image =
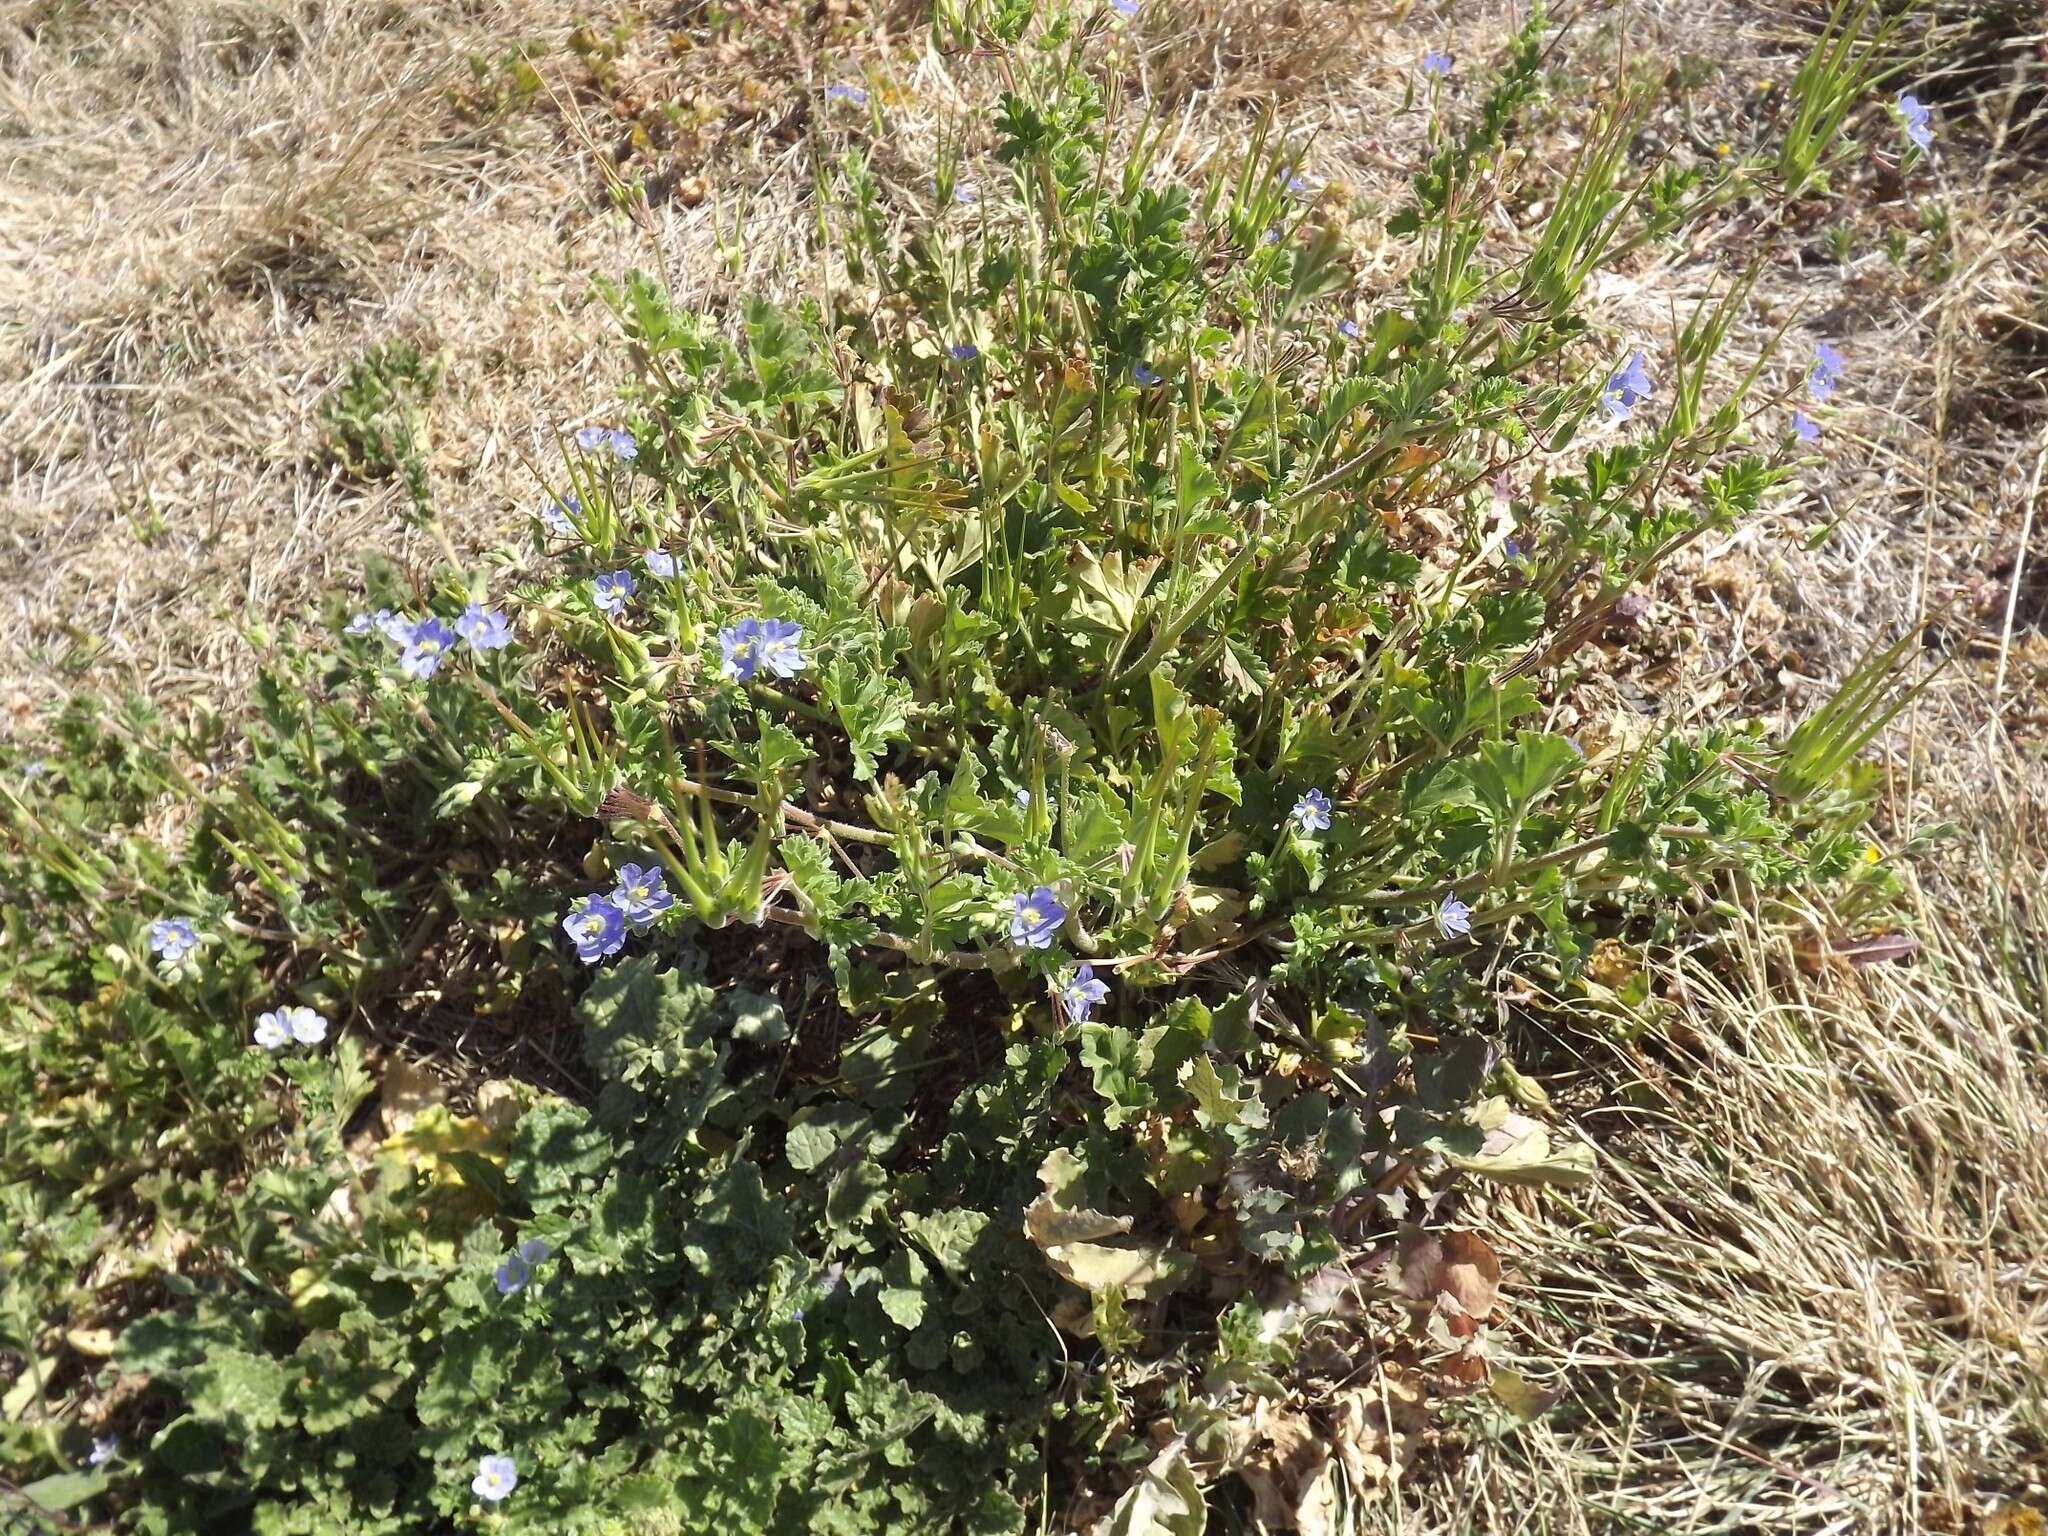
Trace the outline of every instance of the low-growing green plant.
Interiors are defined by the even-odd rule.
[[[939,213],[903,221],[855,139],[881,109],[847,87],[842,150],[824,165],[826,283],[800,304],[689,313],[642,273],[606,287],[636,369],[624,420],[575,432],[528,547],[406,591],[383,569],[341,634],[257,635],[268,669],[237,771],[211,780],[220,731],[73,711],[57,772],[7,790],[5,996],[33,1000],[0,1049],[0,1085],[42,1117],[0,1130],[9,1289],[67,1330],[125,1323],[104,1371],[46,1354],[51,1324],[7,1320],[42,1430],[0,1447],[141,1531],[963,1531],[1200,1529],[1206,1483],[1245,1469],[1247,1404],[1284,1393],[1315,1293],[1335,1295],[1437,1169],[1530,1183],[1586,1177],[1584,1150],[1550,1140],[1505,1028],[1520,979],[1642,1016],[1654,1007],[1628,953],[1709,943],[1728,901],[1791,919],[1820,891],[1879,921],[1892,877],[1865,857],[1869,786],[1848,761],[1888,705],[1879,667],[1783,746],[1744,724],[1579,740],[1555,727],[1588,649],[1677,551],[1762,507],[1815,423],[1713,373],[1749,291],[1734,277],[1664,342],[1596,339],[1580,313],[1589,278],[1737,192],[1731,171],[1633,167],[1634,104],[1617,102],[1525,247],[1498,250],[1477,197],[1542,80],[1544,20],[1532,16],[1464,128],[1447,109],[1454,61],[1432,53],[1414,94],[1436,147],[1402,216],[1418,258],[1399,292],[1361,289],[1338,196],[1270,129],[1195,186],[1163,173],[1158,127],[1114,150],[1097,65],[1105,24],[1011,6],[979,21],[1008,78],[982,160],[950,153]],[[571,1058],[397,1116],[362,1043],[496,1030],[546,1055],[573,1019]],[[1445,1325],[1403,1352],[1484,1372],[1481,1312]],[[119,1445],[81,1471],[87,1436],[52,1422],[90,1393]],[[1804,380],[1824,400],[1846,365],[1828,348]],[[183,824],[176,857],[143,824],[169,804]],[[1325,1306],[1323,1353],[1354,1327]]]
[[[321,406],[318,414],[334,461],[346,473],[365,480],[397,480],[403,483],[416,511],[424,518],[432,509],[426,469],[430,442],[428,409],[441,384],[445,366],[441,358],[426,358],[412,342],[395,341],[375,346],[351,366],[345,379]]]

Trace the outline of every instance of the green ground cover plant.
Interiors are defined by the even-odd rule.
[[[1548,27],[1540,13],[1487,69],[1431,53],[1414,78],[1436,151],[1385,228],[1420,254],[1399,292],[1361,290],[1343,200],[1276,128],[1192,184],[1162,166],[1163,124],[1112,145],[1105,102],[1119,16],[1007,6],[935,22],[946,47],[988,49],[1009,75],[999,113],[949,145],[908,228],[875,166],[889,87],[847,80],[821,93],[819,284],[807,300],[693,314],[640,272],[606,284],[631,371],[617,418],[565,433],[524,544],[416,576],[383,565],[321,617],[249,636],[267,660],[249,719],[165,721],[144,701],[79,700],[55,723],[61,751],[6,776],[0,1232],[12,1377],[0,1461],[44,1510],[92,1510],[135,1532],[264,1531],[1176,1532],[1341,1514],[1376,1491],[1362,1457],[1287,1493],[1253,1413],[1300,1373],[1379,1358],[1389,1330],[1353,1297],[1390,1252],[1420,1315],[1389,1356],[1418,1377],[1484,1381],[1489,1303],[1402,1208],[1459,1173],[1532,1184],[1586,1176],[1513,1058],[1505,980],[1597,995],[1624,1029],[1654,1016],[1644,980],[1598,967],[1601,951],[1710,947],[1728,903],[1791,922],[1809,895],[1877,930],[1896,888],[1862,834],[1875,788],[1853,755],[1896,703],[1885,653],[1837,704],[1783,741],[1740,723],[1587,744],[1552,726],[1587,646],[1687,543],[1753,516],[1795,471],[1851,365],[1835,351],[1716,370],[1750,287],[1740,271],[1666,337],[1596,337],[1579,316],[1589,278],[1772,181],[1739,165],[1638,164],[1624,95],[1516,251],[1503,255],[1471,204],[1542,88]],[[380,1123],[379,1078],[408,1043],[480,1021],[513,1044],[509,1076]],[[90,1396],[91,1432],[52,1410]]]

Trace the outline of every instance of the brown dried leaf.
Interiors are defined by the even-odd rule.
[[[1852,965],[1866,966],[1909,959],[1918,954],[1921,948],[1920,940],[1902,932],[1830,940],[1830,947],[1834,953],[1849,960]]]
[[[1255,1496],[1254,1529],[1262,1532],[1300,1529],[1299,1520],[1305,1503],[1314,1514],[1321,1514],[1321,1496],[1314,1490],[1327,1477],[1330,1464],[1329,1445],[1305,1413],[1260,1398],[1248,1426],[1238,1425],[1242,1446],[1233,1467]],[[1332,1529],[1327,1523],[1318,1528],[1318,1536]]]
[[[1413,1464],[1422,1449],[1427,1421],[1426,1401],[1420,1380],[1409,1374],[1384,1367],[1371,1385],[1346,1391],[1339,1397],[1333,1416],[1333,1438],[1352,1491],[1360,1495],[1399,1480]]]
[[[1443,1308],[1451,1334],[1458,1337],[1469,1336],[1492,1313],[1497,1302],[1501,1273],[1498,1257],[1478,1234],[1454,1230],[1437,1232],[1411,1228],[1402,1233],[1395,1252],[1401,1290],[1413,1300],[1437,1302],[1447,1296],[1452,1305]]]

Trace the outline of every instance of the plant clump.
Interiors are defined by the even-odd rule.
[[[1812,891],[1876,924],[1893,877],[1864,856],[1871,787],[1852,761],[1886,695],[1878,685],[1782,742],[1746,724],[1577,737],[1562,714],[1588,644],[1678,550],[1755,514],[1795,471],[1805,420],[1846,376],[1832,349],[1766,400],[1762,360],[1729,390],[1713,380],[1749,282],[1734,275],[1667,339],[1595,337],[1580,316],[1588,278],[1738,193],[1737,172],[1635,171],[1623,100],[1521,250],[1494,250],[1467,198],[1542,82],[1544,19],[1531,16],[1463,127],[1433,92],[1474,65],[1432,52],[1417,88],[1437,149],[1392,228],[1419,248],[1399,293],[1363,293],[1335,202],[1301,175],[1305,148],[1266,134],[1193,186],[1106,130],[1100,22],[1006,6],[975,39],[1011,69],[982,165],[941,167],[939,209],[900,233],[863,147],[822,166],[829,281],[801,303],[690,313],[642,273],[605,286],[634,369],[620,415],[570,432],[525,546],[410,588],[382,566],[327,631],[255,635],[269,662],[236,773],[209,780],[226,728],[74,706],[58,772],[6,790],[7,995],[26,1000],[0,1079],[47,1115],[0,1131],[10,1289],[62,1317],[117,1319],[91,1381],[117,1448],[50,1498],[104,1499],[134,1531],[847,1531],[1200,1530],[1207,1502],[1317,1530],[1410,1465],[1426,1438],[1425,1393],[1485,1383],[1502,1274],[1483,1238],[1431,1219],[1452,1177],[1575,1182],[1587,1154],[1549,1126],[1503,1022],[1536,993],[1595,996],[1622,1021],[1654,1010],[1632,953],[1709,944],[1728,902],[1788,917]],[[481,1034],[507,1043],[468,1083],[423,1087],[399,1067],[417,1042],[459,1053]],[[346,421],[413,420],[411,406],[352,392]],[[10,1424],[0,1462],[70,1455]],[[183,808],[175,853],[140,829],[163,802]],[[38,1402],[65,1390],[20,1322]]]

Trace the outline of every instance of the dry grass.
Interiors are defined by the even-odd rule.
[[[1608,1102],[1580,1122],[1602,1153],[1602,1178],[1586,1192],[1493,1208],[1493,1229],[1518,1266],[1530,1306],[1515,1346],[1534,1375],[1554,1378],[1565,1399],[1553,1415],[1505,1443],[1481,1446],[1424,1497],[1436,1528],[1567,1532],[1625,1528],[1668,1532],[1976,1530],[1985,1511],[2048,1487],[2048,1091],[2037,1063],[2048,1036],[2038,917],[2010,913],[1986,926],[2011,947],[1987,954],[1986,930],[1936,922],[1920,965],[1807,976],[1778,937],[1744,933],[1736,967],[1688,968],[1673,978],[1676,1037],[1638,1050],[1573,1040]]]
[[[340,0],[186,0],[172,5],[31,3],[0,9],[0,135],[10,147],[0,211],[0,731],[26,728],[28,707],[79,665],[134,672],[159,693],[232,694],[248,663],[233,620],[288,612],[349,577],[366,549],[427,552],[393,486],[349,484],[324,454],[316,407],[370,346],[398,336],[445,356],[450,385],[434,409],[433,485],[445,525],[462,545],[490,542],[537,492],[529,467],[558,430],[603,412],[610,384],[609,317],[593,302],[588,275],[659,263],[686,292],[713,266],[708,211],[668,203],[635,227],[611,212],[601,155],[584,132],[563,14],[528,0],[373,7]],[[468,78],[468,63],[528,37],[542,43],[567,121],[548,104],[503,124],[452,112],[446,93]],[[754,131],[720,141],[728,175],[788,201],[791,180]]]
[[[1556,1412],[1512,1438],[1475,1440],[1384,1512],[1409,1530],[1706,1532],[1975,1529],[2000,1497],[2041,1495],[2048,1360],[2048,1126],[2042,954],[2048,587],[2031,562],[2048,440],[2048,184],[2041,30],[2019,12],[1951,5],[1929,80],[1946,146],[1911,196],[1879,175],[1857,180],[1845,259],[1812,227],[1764,270],[1744,348],[1787,322],[1850,353],[1852,398],[1807,497],[1666,576],[1644,641],[1609,660],[1665,692],[1680,713],[1801,714],[1872,642],[1926,621],[1955,660],[1886,743],[1895,782],[1880,837],[1953,818],[1966,834],[1929,863],[1920,896],[1928,953],[1913,967],[1808,977],[1768,934],[1750,935],[1735,964],[1676,973],[1671,1038],[1625,1050],[1588,1025],[1558,1086],[1604,1157],[1592,1190],[1493,1210],[1524,1308],[1511,1347],[1567,1393]],[[89,659],[169,696],[235,697],[247,661],[231,620],[295,611],[377,548],[427,556],[396,488],[347,483],[321,453],[315,407],[369,345],[399,336],[448,357],[430,473],[446,527],[465,548],[491,543],[534,496],[531,469],[557,427],[604,414],[610,321],[590,300],[586,275],[653,263],[687,301],[820,281],[805,249],[814,158],[832,146],[800,87],[884,66],[899,99],[877,171],[904,208],[917,205],[944,110],[988,99],[994,67],[930,52],[904,16],[763,6],[739,32],[705,30],[691,7],[667,19],[687,51],[642,27],[599,90],[565,54],[566,14],[531,1],[174,0],[159,5],[0,0],[0,452],[0,734]],[[1400,275],[1372,215],[1397,198],[1420,145],[1421,120],[1400,110],[1413,61],[1429,45],[1481,60],[1518,9],[1511,0],[1364,10],[1306,0],[1205,0],[1149,8],[1130,41],[1125,131],[1148,100],[1174,123],[1171,154],[1187,170],[1241,142],[1270,101],[1316,173],[1358,195],[1366,280],[1383,293]],[[1580,120],[1622,77],[1651,78],[1677,60],[1709,84],[1652,121],[1653,144],[1748,142],[1758,79],[1785,80],[1805,22],[1781,6],[1641,2],[1581,16],[1555,114],[1499,189],[1506,243]],[[1617,334],[1661,336],[1745,238],[1728,231],[1608,279],[1599,305]],[[540,41],[551,96],[501,122],[452,112],[447,88],[516,38]],[[629,220],[606,197],[606,173],[639,100],[682,103],[690,127],[643,159],[652,198]],[[1919,269],[1897,267],[1881,246],[1888,230],[1912,231]],[[1946,234],[1922,234],[1916,199],[1946,206]]]

